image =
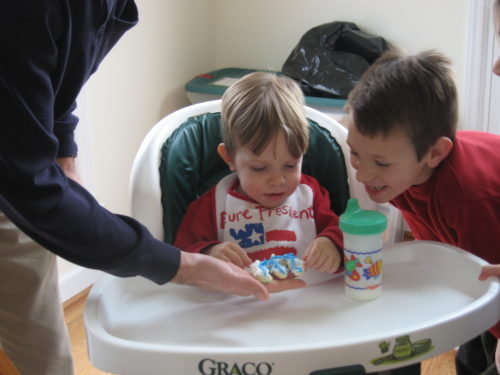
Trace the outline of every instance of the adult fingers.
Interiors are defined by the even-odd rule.
[[[175,282],[199,287],[204,289],[243,296],[255,295],[260,301],[266,301],[268,298],[268,290],[262,283],[257,280],[247,271],[231,263],[225,262],[208,255],[188,253],[181,251],[181,264],[176,276],[172,279]]]
[[[286,278],[288,279],[278,280],[274,280],[271,282],[264,285],[269,293],[276,293],[288,290],[302,288],[306,286],[306,284],[303,280],[295,278]]]

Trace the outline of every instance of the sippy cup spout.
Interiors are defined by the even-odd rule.
[[[345,212],[348,215],[350,215],[356,212],[361,210],[357,199],[355,198],[350,198],[347,203],[346,209]]]

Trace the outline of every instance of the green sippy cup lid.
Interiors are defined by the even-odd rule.
[[[341,230],[346,233],[356,235],[372,235],[384,232],[387,227],[387,220],[385,215],[377,211],[371,210],[364,210],[359,207],[358,200],[352,197],[348,202],[345,212],[340,216],[339,224]]]

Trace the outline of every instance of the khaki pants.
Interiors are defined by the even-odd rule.
[[[56,256],[33,241],[16,227],[4,214],[0,211],[0,345],[14,363],[22,375],[70,375],[74,374],[70,342],[65,323],[63,310],[59,292]]]

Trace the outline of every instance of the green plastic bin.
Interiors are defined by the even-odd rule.
[[[185,86],[186,93],[189,100],[192,104],[211,100],[220,99],[227,88],[233,83],[245,75],[259,70],[255,69],[233,68],[225,68],[198,75],[188,82]],[[305,99],[307,105],[327,114],[338,120],[345,115],[343,110],[346,100],[321,97],[306,96]]]

